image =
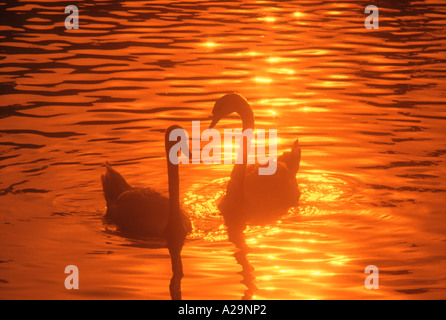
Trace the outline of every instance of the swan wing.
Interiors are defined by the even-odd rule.
[[[103,190],[105,199],[108,207],[113,206],[120,195],[124,192],[131,189],[131,187],[121,175],[116,170],[112,168],[107,161],[105,165],[106,167],[106,172],[101,177]]]

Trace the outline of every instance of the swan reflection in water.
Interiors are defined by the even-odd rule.
[[[119,173],[106,162],[106,171],[102,178],[102,184],[107,207],[105,221],[116,225],[120,234],[131,239],[157,238],[159,242],[152,247],[160,247],[159,240],[164,241],[170,253],[173,274],[169,286],[171,298],[175,300],[181,299],[181,280],[183,276],[181,253],[186,235],[191,231],[191,224],[190,220],[180,207],[179,198],[179,173],[178,164],[172,164],[173,159],[169,159],[169,151],[176,141],[169,141],[170,133],[176,129],[184,130],[180,127],[175,125],[168,128],[165,133],[165,147],[168,171],[169,199],[149,187],[143,188],[131,187]],[[171,158],[179,155],[171,154]]]
[[[275,222],[288,212],[289,208],[298,205],[300,193],[296,179],[296,175],[299,169],[301,156],[301,150],[297,139],[293,144],[290,151],[284,152],[277,160],[277,171],[271,175],[258,175],[260,164],[253,164],[247,165],[248,148],[245,139],[241,139],[242,147],[238,150],[243,150],[243,162],[234,165],[227,187],[226,192],[219,205],[219,209],[224,218],[229,240],[235,245],[238,250],[234,255],[237,261],[242,267],[243,282],[247,287],[243,299],[251,299],[257,288],[254,283],[255,278],[252,274],[253,268],[247,259],[248,247],[246,243],[244,232],[247,225],[262,225]],[[230,93],[217,100],[212,111],[212,122],[209,128],[214,128],[219,121],[232,113],[236,113],[241,117],[243,130],[254,129],[254,114],[247,100],[238,93]]]

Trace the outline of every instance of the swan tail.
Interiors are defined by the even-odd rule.
[[[288,169],[293,176],[297,174],[298,171],[300,166],[301,156],[301,148],[300,148],[298,139],[297,138],[291,149],[291,151],[284,152],[278,159],[278,161],[284,162],[286,165]]]
[[[132,188],[125,180],[117,171],[112,168],[107,161],[105,165],[106,167],[106,172],[101,176],[104,195],[108,208],[111,207],[122,193]]]

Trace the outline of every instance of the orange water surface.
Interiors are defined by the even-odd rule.
[[[164,150],[164,129],[177,123],[190,132],[193,120],[200,120],[205,129],[215,100],[228,92],[237,91],[247,98],[255,112],[257,128],[278,129],[278,153],[288,150],[297,137],[302,147],[302,161],[297,177],[302,195],[298,206],[266,225],[249,225],[245,232],[249,252],[241,256],[229,240],[217,204],[226,189],[232,165],[181,165],[181,203],[193,222],[193,232],[187,237],[182,253],[184,269],[183,299],[446,299],[446,139],[446,2],[438,0],[384,1],[379,6],[379,29],[364,28],[366,1],[199,1],[75,1],[79,8],[79,29],[64,29],[66,1],[46,1],[1,2],[2,13],[0,64],[1,93],[0,130],[0,299],[170,299],[168,286],[171,273],[168,250],[109,231],[102,220],[106,210],[100,180],[107,160],[134,186],[150,186],[167,195],[167,174]],[[79,290],[67,290],[64,285],[66,265],[79,267]],[[379,268],[379,289],[366,290],[364,268],[370,264]],[[226,118],[219,128],[241,128],[239,117]]]

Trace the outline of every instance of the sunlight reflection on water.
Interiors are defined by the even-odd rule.
[[[228,240],[226,229],[217,204],[224,194],[232,165],[185,165],[180,168],[182,204],[191,217],[194,229],[183,250],[184,269],[183,294],[185,299],[255,298],[259,299],[390,298],[445,298],[445,247],[444,198],[444,129],[446,88],[445,81],[444,7],[442,1],[388,2],[380,7],[380,30],[366,31],[362,4],[356,1],[305,3],[296,1],[276,2],[211,3],[199,0],[190,2],[174,1],[117,1],[80,4],[80,30],[64,30],[64,3],[57,1],[5,5],[8,25],[0,26],[2,42],[0,136],[1,271],[1,298],[168,298],[169,256],[165,248],[149,249],[150,245],[105,232],[102,217],[106,210],[99,181],[105,161],[110,161],[133,186],[148,185],[167,194],[163,131],[176,122],[190,132],[192,120],[208,121],[214,101],[225,93],[237,90],[250,101],[256,117],[256,128],[278,129],[278,153],[288,150],[297,137],[302,147],[302,164],[297,176],[302,194],[299,206],[265,225],[249,225],[245,232],[248,251],[238,252]],[[55,278],[67,264],[79,264],[84,288],[77,293],[67,292]],[[371,264],[379,266],[381,290],[369,291],[364,288],[364,266]],[[238,128],[242,125],[236,116],[222,123],[222,128]]]

